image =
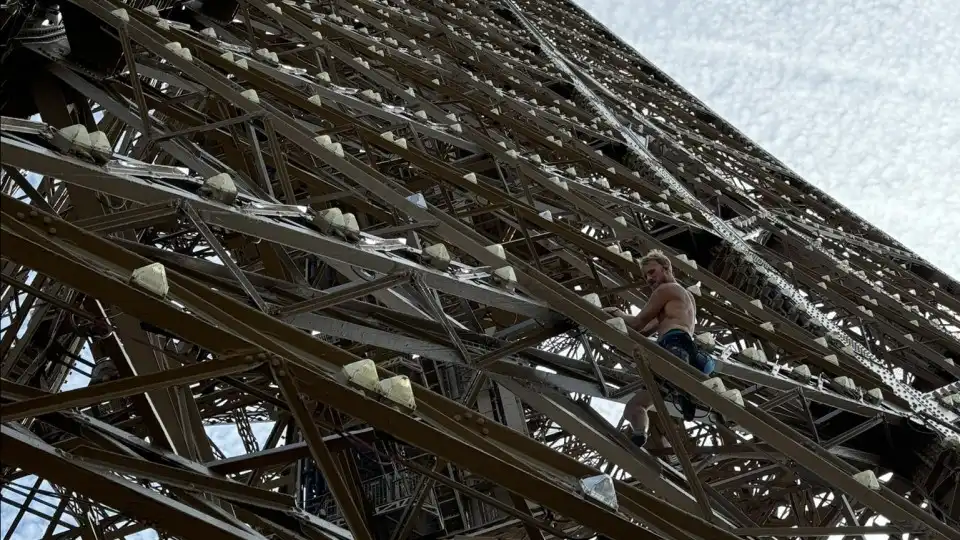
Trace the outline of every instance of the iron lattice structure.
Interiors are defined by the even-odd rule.
[[[956,282],[801,179],[574,5],[540,0],[375,0],[286,2],[207,0],[142,2],[10,0],[3,7],[2,167],[2,470],[5,540],[37,521],[43,538],[119,538],[150,528],[162,537],[395,540],[413,538],[648,539],[821,538],[879,533],[894,538],[960,538],[957,437],[960,324]],[[665,251],[698,304],[697,342],[719,362],[709,381],[600,309],[644,304],[636,257],[654,248]],[[695,422],[679,422],[671,399],[658,399],[651,445],[639,451],[592,404],[619,400],[666,379],[701,404]],[[212,424],[235,430],[236,448],[217,448],[207,430]]]

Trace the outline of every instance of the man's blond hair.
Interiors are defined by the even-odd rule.
[[[639,263],[641,267],[649,263],[654,262],[660,264],[667,272],[672,271],[672,266],[668,257],[659,249],[653,249],[646,254],[640,259]]]

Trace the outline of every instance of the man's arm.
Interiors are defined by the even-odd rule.
[[[629,315],[618,308],[608,308],[604,310],[616,317],[621,317],[628,326],[644,335],[650,335],[658,326],[659,321],[657,317],[671,297],[670,291],[666,291],[662,287],[655,290],[640,313],[635,316]]]
[[[648,323],[642,330],[638,330],[639,333],[645,336],[650,336],[656,331],[659,326],[659,320],[655,318]]]
[[[671,291],[666,287],[658,287],[651,295],[643,309],[634,317],[632,321],[625,321],[633,328],[641,332],[647,330],[648,326],[657,322],[658,316],[666,304],[671,298]]]

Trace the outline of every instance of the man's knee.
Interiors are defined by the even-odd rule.
[[[638,391],[628,403],[627,407],[634,410],[639,409],[647,410],[653,406],[653,399],[649,392],[645,391]]]

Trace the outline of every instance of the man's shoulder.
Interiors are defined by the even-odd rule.
[[[672,294],[679,294],[685,296],[687,292],[685,288],[680,284],[676,282],[672,282],[663,285],[664,291]]]
[[[671,282],[673,283],[665,284],[663,292],[667,295],[672,298],[687,300],[688,299],[692,299],[691,293],[682,285],[676,282]]]

